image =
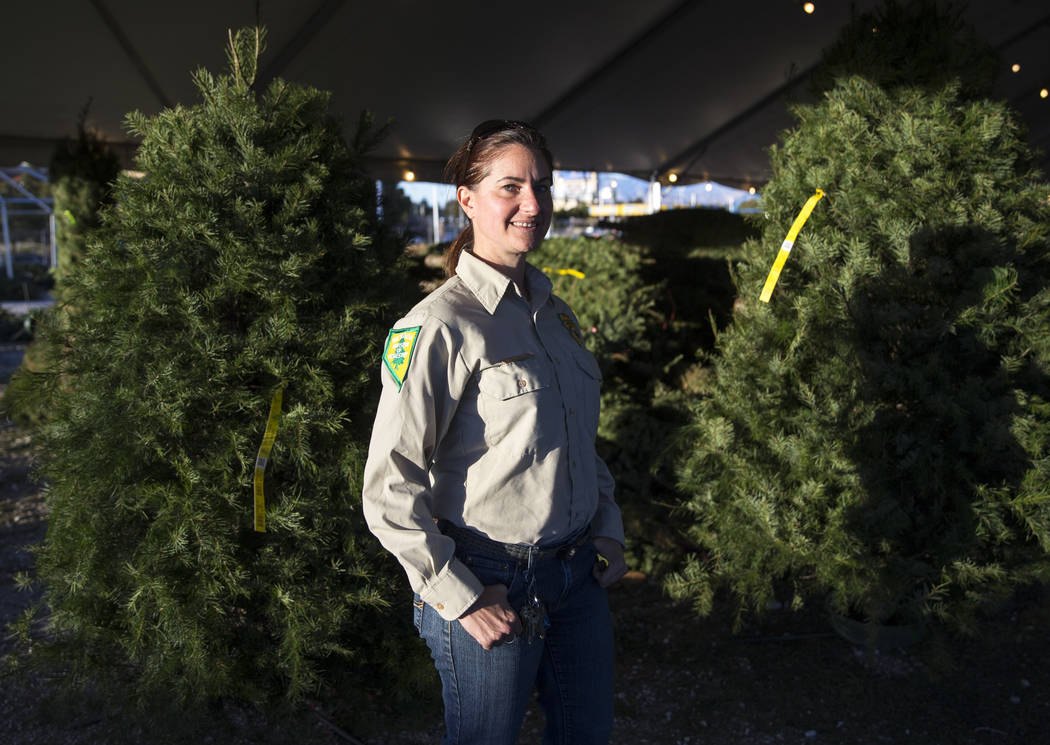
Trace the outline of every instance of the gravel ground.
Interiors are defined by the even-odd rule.
[[[1050,656],[1050,587],[1030,588],[987,619],[980,638],[960,639],[936,630],[922,643],[909,648],[874,652],[849,644],[831,632],[825,616],[816,610],[772,611],[740,632],[732,634],[732,609],[723,601],[709,617],[697,619],[688,608],[670,602],[655,583],[634,574],[611,591],[618,646],[617,714],[614,742],[620,745],[761,745],[785,743],[851,745],[1037,745],[1050,742],[1050,679],[1045,662]],[[440,713],[433,703],[420,703],[414,712],[384,704],[381,690],[368,702],[341,701],[325,714],[305,707],[300,715],[280,719],[230,703],[195,712],[136,711],[87,687],[60,696],[61,679],[36,673],[10,673],[6,663],[25,652],[6,636],[0,640],[0,740],[3,745],[83,745],[137,743],[207,743],[239,745],[257,743],[416,745],[441,741]],[[11,423],[0,424],[0,623],[12,622],[33,598],[14,587],[14,574],[33,568],[27,547],[43,539],[46,516],[40,489],[31,479],[32,442]],[[540,744],[543,715],[533,708],[525,720],[522,745]]]

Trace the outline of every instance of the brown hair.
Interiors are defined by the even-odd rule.
[[[451,157],[445,167],[445,181],[458,189],[461,185],[474,189],[488,174],[489,166],[501,149],[509,145],[518,144],[534,149],[542,154],[549,168],[553,173],[553,159],[542,134],[528,123],[519,121],[494,119],[483,122],[476,127],[470,136]],[[473,248],[474,237],[472,224],[468,224],[446,251],[444,258],[444,269],[447,276],[453,277],[461,252]]]

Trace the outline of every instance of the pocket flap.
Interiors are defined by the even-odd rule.
[[[545,388],[549,385],[544,370],[535,360],[523,360],[525,361],[503,362],[481,370],[479,374],[479,388],[482,393],[497,399],[504,400]]]

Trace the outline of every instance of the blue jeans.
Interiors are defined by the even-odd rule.
[[[597,557],[593,544],[586,543],[569,559],[550,558],[534,562],[535,590],[546,606],[550,622],[544,639],[536,638],[530,642],[522,637],[486,651],[463,628],[459,621],[446,622],[435,610],[415,597],[415,625],[429,647],[442,683],[446,730],[443,745],[513,745],[516,741],[534,687],[546,716],[545,745],[605,745],[609,742],[613,719],[613,634],[606,593],[590,573]],[[525,567],[514,560],[470,552],[456,552],[485,585],[506,584],[509,603],[517,611],[525,604]]]

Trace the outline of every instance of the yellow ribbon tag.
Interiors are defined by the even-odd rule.
[[[760,301],[768,303],[771,295],[796,239],[799,232],[809,217],[818,201],[824,196],[824,192],[818,188],[813,196],[809,198],[793,223],[783,243],[767,278],[760,297]]]
[[[584,279],[586,275],[582,272],[570,268],[556,269],[549,267],[543,267],[542,271],[549,274],[554,273],[560,275],[568,275],[580,279]]]
[[[277,432],[282,402],[284,384],[282,383],[274,394],[271,403],[265,433],[257,457],[254,475],[254,532],[266,532],[264,488],[264,475],[269,456],[275,440]]]

